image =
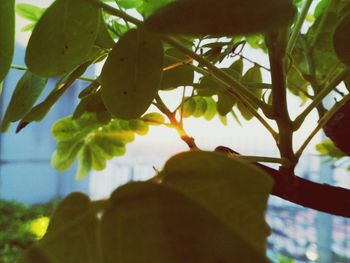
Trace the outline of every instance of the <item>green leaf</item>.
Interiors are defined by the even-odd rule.
[[[106,161],[118,156],[124,155],[126,151],[125,146],[134,140],[135,134],[146,135],[149,129],[149,126],[154,120],[159,119],[159,115],[155,114],[145,115],[145,119],[137,119],[128,121],[115,119],[109,121],[105,124],[101,124],[97,114],[93,113],[85,113],[75,120],[70,116],[60,120],[53,125],[52,130],[53,137],[58,141],[57,149],[53,155],[51,161],[52,165],[59,171],[64,171],[69,168],[78,156],[79,161],[79,165],[77,174],[77,178],[81,179],[85,177],[91,169],[96,170],[103,170],[106,165]]]
[[[15,0],[1,0],[0,3],[0,62],[0,84],[7,74],[10,68],[14,51],[15,31]]]
[[[148,109],[156,95],[161,81],[163,61],[163,48],[160,39],[156,36],[147,32],[142,29],[132,29],[120,38],[109,55],[101,73],[101,86],[102,98],[107,109],[115,117],[121,119],[134,119],[138,118]]]
[[[149,113],[143,116],[141,119],[146,122],[150,125],[161,125],[165,123],[165,119],[163,115],[159,113],[153,112],[154,113]]]
[[[20,123],[17,128],[16,132],[18,132],[28,125],[30,122],[43,120],[42,119],[46,116],[53,106],[65,92],[69,89],[76,79],[80,77],[85,71],[90,64],[89,62],[79,66],[79,67],[70,74],[68,74],[61,79],[54,90],[47,96],[44,101],[37,105],[28,112],[22,119]]]
[[[334,48],[337,55],[340,61],[341,61],[348,66],[350,66],[350,14],[346,15],[348,16],[345,16],[337,27],[334,33],[333,38]]]
[[[217,110],[220,115],[224,116],[228,114],[232,109],[236,102],[236,100],[231,94],[222,92],[219,92],[218,95]]]
[[[129,123],[129,127],[130,125],[131,130],[140,135],[146,135],[148,132],[149,128],[148,123],[141,119],[137,119],[135,120],[131,120]]]
[[[195,105],[195,109],[192,115],[193,115],[193,117],[197,118],[201,117],[205,114],[207,109],[207,105],[206,100],[202,97],[198,96],[194,96],[192,99],[194,100],[196,107]]]
[[[136,8],[140,7],[143,3],[143,0],[118,0],[116,1],[119,6],[125,9],[129,9]]]
[[[87,145],[86,147],[85,145],[79,153],[78,160],[78,169],[76,174],[75,177],[77,180],[81,180],[85,178],[88,174],[92,168],[92,161],[93,163],[92,157],[92,153],[90,147]]]
[[[323,156],[328,156],[332,158],[339,159],[344,157],[348,155],[346,154],[337,147],[336,146],[331,140],[326,140],[316,145],[316,150]]]
[[[258,87],[256,87],[256,84],[260,84],[262,81],[262,77],[261,70],[259,66],[255,64],[255,65],[246,72],[242,78],[242,82],[246,84],[255,95],[259,98],[261,97],[262,93],[262,89]],[[237,101],[237,106],[243,117],[247,120],[251,120],[254,116],[251,112],[247,106],[240,101]],[[254,108],[257,109],[257,107]]]
[[[75,141],[73,140],[71,141],[61,141],[57,143],[56,149],[51,158],[51,165],[57,170],[61,172],[63,172],[67,170],[73,163],[84,144],[84,140],[79,140]]]
[[[204,97],[204,98],[206,101],[207,107],[206,111],[204,115],[204,118],[209,121],[213,119],[217,112],[216,103],[212,97]]]
[[[41,8],[37,6],[29,4],[23,3],[16,5],[16,13],[20,16],[26,19],[34,22],[38,21],[44,12],[45,12],[46,8]]]
[[[231,159],[221,154],[202,152],[180,154],[170,159],[162,172],[164,183],[158,184],[149,182],[131,183],[121,187],[113,193],[102,217],[101,224],[101,245],[104,263],[117,262],[126,259],[130,262],[176,263],[181,262],[199,262],[203,263],[224,262],[231,262],[237,259],[249,262],[268,262],[265,253],[266,238],[269,233],[269,229],[264,219],[268,196],[273,183],[271,178],[256,168],[235,159]]]
[[[307,91],[308,83],[303,77],[300,73],[300,72],[295,69],[295,67],[291,67],[287,75],[287,86],[289,90],[290,91],[301,99],[302,103],[306,102],[306,98],[307,99],[302,91],[308,92]]]
[[[191,97],[187,98],[185,98],[182,108],[182,114],[184,118],[191,117],[196,109],[196,104],[195,100]]]
[[[40,76],[49,77],[60,75],[69,72],[79,65],[87,61],[97,36],[99,26],[100,16],[99,10],[90,2],[86,0],[56,0],[45,12],[36,25],[31,36],[27,47],[25,60],[28,67],[32,72]]]
[[[26,71],[25,73],[18,82],[14,92],[13,93],[9,104],[6,111],[2,125],[3,132],[7,122],[14,122],[19,120],[25,116],[32,108],[32,107],[39,97],[43,90],[47,82],[47,79],[39,77],[31,73],[30,71]]]
[[[58,262],[73,263],[81,262],[92,263],[97,263],[102,262],[98,251],[98,220],[96,216],[90,209],[90,201],[88,197],[79,193],[73,193],[66,197],[60,204],[50,220],[50,223],[46,234],[42,240],[35,244],[24,254],[18,263],[54,263]]]
[[[143,4],[138,9],[138,10],[144,17],[148,17],[161,7],[173,1],[174,0],[142,0]]]
[[[113,47],[115,43],[113,39],[109,33],[107,26],[101,15],[99,27],[97,36],[95,42],[96,45],[102,48],[109,49],[113,48]]]
[[[242,77],[243,71],[243,59],[241,58],[237,60],[233,63],[232,64],[229,68],[229,69],[234,71],[238,73],[240,77],[241,75]]]
[[[178,65],[173,68],[163,71],[162,81],[160,85],[161,89],[171,89],[176,88],[182,86],[188,86],[193,84],[194,74],[194,70],[189,66],[191,65],[187,64]],[[176,61],[184,61],[188,58],[184,54],[175,49],[171,49],[166,50],[166,55],[173,57],[175,60],[170,58],[166,56],[164,60],[164,68],[166,68],[180,62]]]
[[[268,197],[273,185],[273,181],[271,177],[255,166],[247,163],[238,158],[230,157],[220,153],[199,151],[181,153],[168,160],[162,172],[163,182],[173,188],[184,193],[190,198],[196,201],[223,221],[235,232],[245,240],[251,247],[251,252],[264,256],[266,240],[270,232],[269,228],[264,219],[267,206]],[[236,246],[235,253],[241,253]],[[262,262],[258,260],[252,261],[247,260],[247,262]],[[245,254],[237,258],[245,258]]]
[[[223,116],[219,114],[218,116],[221,123],[225,126],[227,126],[228,122],[227,121],[227,117],[225,116]]]
[[[166,34],[179,34],[199,36],[214,35],[219,36],[252,34],[272,30],[281,27],[286,26],[291,23],[296,13],[296,9],[290,0],[271,0],[267,3],[263,0],[247,0],[243,1],[237,0],[189,0],[185,1],[175,1],[161,8],[146,20],[145,24],[146,28],[155,32]]]

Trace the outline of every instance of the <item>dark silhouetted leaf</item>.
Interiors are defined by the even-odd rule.
[[[33,74],[29,71],[26,71],[22,77],[17,84],[16,88],[12,95],[11,100],[6,111],[3,121],[2,126],[2,130],[4,131],[7,125],[6,123],[13,122],[17,121],[24,117],[32,108],[35,103],[42,92],[47,82],[47,79],[39,77]]]
[[[250,34],[269,31],[278,27],[285,26],[292,22],[297,9],[293,6],[292,1],[286,0],[247,0],[243,1],[237,0],[183,0],[181,1],[175,1],[161,8],[148,18],[145,25],[148,29],[159,33],[172,34],[180,34],[200,36],[211,35],[239,35]]]
[[[343,20],[341,22],[337,27],[333,36],[334,46],[335,51],[340,61],[341,61],[348,66],[350,66],[350,14],[346,16],[345,16]]]
[[[14,50],[15,30],[15,0],[1,0],[0,3],[0,85],[7,74],[10,68],[12,60]],[[1,92],[1,86],[0,88],[0,94]]]

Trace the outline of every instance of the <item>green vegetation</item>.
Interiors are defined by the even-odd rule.
[[[0,215],[1,213],[0,222],[0,262],[5,263],[12,263],[16,261],[24,251],[40,238],[46,229],[45,225],[47,224],[47,218],[51,216],[58,202],[53,202],[45,204],[30,206],[15,202],[10,201],[0,200]]]
[[[81,194],[72,194],[62,201],[52,218],[46,235],[23,254],[20,263],[43,262],[152,262],[156,263],[201,262],[266,262],[265,245],[269,230],[264,219],[268,195],[272,194],[301,205],[331,214],[350,217],[350,190],[316,183],[298,177],[294,171],[305,149],[317,133],[325,128],[333,142],[326,142],[318,146],[321,153],[334,159],[348,158],[349,148],[347,137],[350,131],[349,97],[350,61],[349,29],[350,5],[348,0],[180,0],[57,0],[45,10],[25,3],[16,7],[17,13],[31,21],[23,30],[32,30],[25,57],[26,67],[11,66],[26,71],[15,90],[2,123],[2,132],[19,119],[17,133],[33,122],[41,121],[60,98],[78,78],[90,82],[79,95],[80,101],[72,115],[56,122],[51,131],[58,144],[52,159],[53,167],[64,172],[76,159],[78,163],[77,179],[81,179],[91,170],[103,170],[107,160],[125,154],[125,145],[132,142],[135,134],[145,135],[150,125],[163,125],[176,130],[181,140],[188,145],[190,152],[179,153],[167,161],[163,169],[147,182],[131,183],[116,189],[109,200],[93,201]],[[231,115],[239,124],[241,119],[258,121],[273,139],[280,153],[279,157],[242,155],[225,146],[218,146],[213,152],[203,151],[186,129],[184,118],[195,117],[210,120],[217,116],[226,126]],[[13,1],[0,1],[0,11],[12,23],[0,22],[0,42],[0,79],[9,70],[8,58],[12,53],[14,5]],[[317,112],[319,121],[301,145],[294,146],[294,134],[299,132],[311,112]],[[162,96],[163,92],[171,93],[175,89],[181,89],[180,104],[172,110]],[[263,66],[246,57],[247,47],[257,50],[269,60],[269,66]],[[48,77],[61,78],[48,96],[36,104]],[[295,118],[290,116],[289,95],[299,98],[304,107]],[[87,67],[105,61],[100,75],[92,78],[83,75]],[[324,101],[330,96],[337,96],[338,102],[326,108]],[[270,168],[262,163],[278,163],[278,170]],[[149,106],[155,106],[156,112],[147,112]],[[314,1],[316,8],[310,9]]]

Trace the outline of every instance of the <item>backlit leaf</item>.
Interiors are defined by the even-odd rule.
[[[135,119],[141,116],[148,108],[151,104],[158,90],[161,81],[163,61],[163,50],[160,38],[141,29],[132,29],[120,38],[109,55],[101,73],[101,85],[102,98],[107,109],[115,117],[121,119]]]
[[[90,2],[86,0],[57,0],[48,8],[37,23],[30,38],[27,48],[25,60],[28,67],[32,72],[40,76],[51,77],[67,73],[79,65],[87,61],[96,38],[98,32],[100,17],[99,9]]]

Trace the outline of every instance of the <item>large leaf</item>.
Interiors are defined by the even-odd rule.
[[[165,177],[163,184],[145,183],[134,183],[126,185],[116,190],[110,199],[110,203],[103,216],[101,224],[101,247],[103,248],[104,262],[147,262],[158,263],[199,262],[203,263],[222,262],[268,262],[264,254],[266,238],[269,231],[264,219],[264,215],[268,194],[271,188],[272,180],[262,172],[246,164],[215,153],[202,153],[198,152],[179,155],[169,160],[162,173]]]
[[[101,90],[102,98],[106,107],[111,114],[117,118],[124,119],[134,119],[139,117],[148,109],[156,95],[159,87],[162,75],[163,57],[163,50],[161,41],[158,37],[141,29],[132,29],[122,36],[109,55],[101,74]]]
[[[2,130],[5,131],[8,126],[10,122],[14,122],[19,120],[25,116],[32,108],[32,107],[42,92],[47,82],[46,78],[39,77],[33,74],[29,71],[26,71],[25,73],[19,81],[13,93],[9,104],[4,117],[2,125]]]
[[[15,4],[15,0],[1,0],[0,3],[0,85],[3,80],[7,74],[10,68],[12,60],[14,50],[15,28],[15,12],[14,8]],[[1,93],[1,87],[0,90]]]
[[[79,65],[87,61],[98,33],[100,17],[99,9],[90,2],[86,0],[57,0],[48,8],[37,23],[30,38],[27,48],[25,60],[27,65],[32,72],[41,76],[50,77],[67,73]]]
[[[337,27],[334,34],[333,38],[334,46],[335,51],[340,61],[341,61],[348,66],[350,66],[350,14],[344,17],[344,18]]]
[[[58,207],[52,217],[46,234],[43,239],[29,249],[23,256],[19,263],[56,263],[60,262],[71,263],[95,263],[102,262],[98,251],[98,220],[96,216],[90,208],[90,201],[87,196],[78,193],[74,193],[65,198]]]
[[[154,13],[157,9],[175,0],[140,0],[142,1],[142,5],[141,5],[136,9],[145,17],[147,17]]]
[[[220,153],[197,151],[199,152],[188,152],[179,154],[168,160],[162,172],[164,183],[184,193],[213,213],[229,226],[233,231],[250,245],[253,251],[257,252],[262,255],[265,253],[266,238],[270,231],[264,219],[264,214],[267,207],[267,201],[269,193],[272,188],[273,182],[272,178],[254,166],[243,161],[237,158],[229,157]],[[249,262],[261,262],[259,261],[246,261]]]
[[[168,34],[182,34],[199,36],[210,35],[238,35],[249,34],[268,31],[280,27],[288,25],[294,17],[296,10],[291,1],[287,0],[223,0],[219,1],[215,0],[184,0],[182,1],[175,1],[161,8],[152,15],[146,21],[146,28],[156,32]]]

